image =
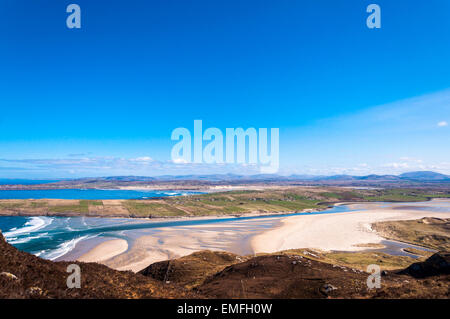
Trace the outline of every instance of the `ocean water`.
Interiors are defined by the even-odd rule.
[[[44,216],[34,217],[23,217],[19,216],[5,217],[0,217],[0,228],[8,242],[19,249],[50,260],[58,259],[72,251],[80,243],[95,239],[110,238],[118,238],[131,241],[144,231],[158,231],[159,228],[210,224],[262,219],[279,218],[295,215],[324,214],[338,213],[350,210],[345,206],[337,206],[323,211],[311,213],[298,213],[240,217],[230,217],[203,219],[165,220],[153,221],[146,219],[112,218],[78,217],[48,217]]]
[[[202,192],[184,191],[179,191],[163,190],[159,191],[155,190],[128,190],[112,189],[108,190],[100,189],[52,189],[48,190],[0,190],[0,199],[71,199],[94,200],[101,200],[99,199],[107,200],[130,199],[143,199],[155,197],[177,196],[184,195],[200,194]]]

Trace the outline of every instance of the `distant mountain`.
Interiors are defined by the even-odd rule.
[[[357,179],[357,177],[349,175],[334,175],[330,176],[326,176],[315,178],[314,179],[314,180],[327,181],[349,181]]]
[[[398,176],[394,175],[379,175],[371,174],[373,175],[362,176],[358,177],[358,180],[364,180],[381,181],[397,181],[402,179]]]
[[[319,178],[319,176],[313,175],[304,174],[300,175],[296,174],[294,174],[289,176],[286,178],[293,180],[313,180]]]
[[[180,181],[189,181],[228,182],[233,181],[237,182],[262,181],[294,181],[334,183],[345,182],[347,183],[352,182],[395,182],[416,181],[423,182],[450,181],[450,176],[430,171],[419,171],[417,172],[410,172],[399,175],[378,175],[374,174],[363,176],[355,176],[342,174],[338,175],[325,176],[321,175],[295,175],[285,176],[273,174],[240,175],[232,174],[177,175],[167,175],[150,177],[142,176],[117,176],[94,178],[82,178],[73,181],[81,181],[85,183],[89,183],[101,181],[118,182],[143,182]]]
[[[418,171],[414,172],[410,172],[399,175],[402,179],[414,180],[419,181],[439,181],[450,180],[450,176],[430,171]]]
[[[410,172],[399,175],[379,175],[373,174],[364,176],[340,175],[325,176],[313,175],[295,175],[285,176],[273,174],[239,175],[235,174],[173,175],[155,176],[151,177],[147,176],[120,176],[98,177],[60,180],[54,183],[49,183],[50,181],[43,181],[40,183],[32,183],[24,181],[10,180],[0,180],[0,189],[20,189],[24,188],[31,189],[63,188],[74,187],[105,187],[143,185],[154,185],[160,183],[189,184],[207,184],[211,185],[264,183],[273,184],[300,185],[321,185],[344,186],[405,186],[425,184],[450,184],[450,176],[432,171],[418,171],[416,172]]]

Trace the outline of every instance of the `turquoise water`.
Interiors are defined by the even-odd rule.
[[[19,216],[5,217],[0,217],[0,228],[8,242],[19,249],[47,259],[55,260],[72,251],[78,243],[96,238],[108,237],[129,240],[136,236],[139,232],[151,230],[155,231],[164,227],[171,227],[233,222],[238,221],[278,218],[295,215],[325,214],[338,213],[350,210],[345,206],[338,206],[323,211],[311,213],[297,213],[242,217],[229,217],[209,219],[195,219],[152,221],[145,219],[136,219],[122,218],[118,219],[108,218],[80,217],[23,217]]]
[[[99,189],[51,189],[49,190],[0,190],[0,199],[67,199],[100,200],[137,199],[144,199],[154,197],[177,196],[194,194],[198,194],[201,192],[183,191],[175,191],[169,190],[165,191],[149,190],[127,190],[113,189],[109,190]]]

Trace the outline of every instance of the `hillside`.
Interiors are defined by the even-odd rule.
[[[82,299],[93,298],[191,298],[197,295],[177,286],[168,285],[142,275],[129,272],[120,272],[96,263],[77,263],[81,268],[81,289],[68,289],[66,282],[69,273],[65,272],[70,263],[64,262],[52,262],[18,250],[6,242],[0,232],[0,298],[46,298],[55,299],[78,298]]]
[[[404,179],[419,181],[443,181],[447,180],[447,182],[450,178],[450,176],[430,171],[416,171],[418,172],[414,172],[404,173],[398,176]]]
[[[180,298],[184,299],[199,298],[449,298],[449,254],[435,254],[426,261],[414,264],[401,271],[389,271],[383,275],[381,289],[368,290],[366,283],[368,274],[359,269],[339,263],[321,261],[323,257],[307,250],[299,252],[287,252],[251,257],[244,257],[221,252],[202,251],[182,258],[153,264],[139,273],[117,271],[95,263],[77,263],[81,268],[81,289],[68,289],[66,285],[67,276],[66,269],[69,263],[48,261],[20,251],[6,243],[0,233],[0,298],[38,298],[65,299],[116,298],[120,299],[159,298]]]

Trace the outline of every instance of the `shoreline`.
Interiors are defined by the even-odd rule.
[[[379,244],[383,241],[388,239],[372,229],[372,224],[377,222],[390,221],[413,220],[425,217],[450,218],[450,210],[447,212],[437,212],[422,210],[394,210],[395,204],[391,204],[391,207],[386,208],[376,207],[370,209],[326,215],[304,216],[295,216],[282,219],[278,227],[267,231],[253,238],[251,243],[255,253],[272,253],[278,251],[293,249],[306,248],[316,249],[324,251],[362,251],[368,249],[362,245],[369,244]],[[364,206],[369,204],[351,204],[348,206],[357,205]],[[442,200],[448,204],[449,200]],[[421,203],[431,203],[429,201]]]
[[[207,218],[216,219],[216,218],[237,217],[244,217],[276,215],[303,213],[314,213],[333,208],[337,206],[356,204],[385,203],[395,204],[396,203],[416,203],[432,201],[447,198],[434,198],[430,197],[425,201],[397,202],[389,202],[385,201],[379,202],[353,201],[322,202],[317,204],[329,205],[327,207],[309,208],[298,211],[271,211],[265,212],[257,211],[245,213],[235,213],[219,215],[176,216],[170,216],[146,217],[123,215],[91,214],[88,216],[80,214],[68,213],[58,213],[58,215],[23,213],[20,212],[0,213],[0,217],[10,217],[14,216],[23,217],[86,217],[122,219],[125,218],[130,219],[156,221],[179,220],[187,219],[191,220]],[[43,198],[41,199],[0,199],[0,201],[33,201],[37,200],[58,201],[77,201],[80,199],[57,199]],[[101,201],[125,201],[129,199],[108,199],[104,200],[98,199]],[[152,197],[154,198],[144,199],[147,201],[163,199],[167,197]],[[178,196],[167,196],[173,198],[188,196],[194,196],[192,195],[180,195]],[[223,190],[219,190],[216,192],[223,192]]]
[[[250,217],[275,216],[290,214],[312,213],[319,212],[336,207],[336,206],[347,205],[348,203],[337,202],[331,206],[321,208],[309,208],[298,211],[271,211],[265,212],[257,211],[245,213],[235,213],[216,215],[218,214],[190,216],[164,216],[152,217],[128,216],[108,215],[102,214],[98,215],[92,214],[88,216],[79,214],[79,215],[69,213],[65,214],[52,215],[46,214],[32,214],[26,213],[22,214],[17,212],[8,214],[0,214],[0,218],[3,217],[47,217],[51,218],[58,217],[73,217],[96,218],[121,219],[146,220],[154,222],[172,220],[170,221],[183,220],[210,219],[231,218]],[[9,199],[12,201],[16,201],[16,199]],[[66,200],[70,202],[74,200]],[[116,201],[115,199],[110,201]]]
[[[139,271],[154,262],[181,257],[198,250],[221,250],[243,255],[249,255],[259,253],[269,253],[291,249],[308,248],[326,251],[358,251],[367,250],[366,244],[376,244],[387,239],[372,230],[371,225],[375,222],[390,220],[401,220],[418,219],[424,217],[450,217],[450,211],[436,212],[418,209],[414,210],[414,205],[420,204],[431,207],[439,201],[449,205],[450,199],[433,199],[428,201],[414,202],[336,202],[333,207],[348,206],[348,210],[329,213],[319,213],[327,208],[313,210],[307,209],[297,212],[273,212],[224,215],[192,216],[153,218],[138,218],[150,222],[211,220],[222,219],[216,223],[171,225],[154,228],[155,232],[148,234],[138,234],[132,242],[122,239],[109,239],[96,244],[82,245],[78,244],[69,252],[58,260],[67,260],[63,257],[74,258],[79,261],[102,263],[113,269]],[[397,209],[405,205],[411,205],[406,209]],[[245,218],[246,217],[268,217],[259,219]],[[249,252],[241,253],[247,249]]]
[[[396,210],[397,205],[391,203],[386,209],[382,203],[358,203],[349,205],[348,211],[325,214],[308,214],[287,216],[280,219],[274,214],[269,228],[255,228],[251,220],[243,220],[244,231],[241,236],[227,241],[224,246],[215,241],[223,238],[229,230],[216,229],[219,225],[197,225],[186,227],[166,227],[159,229],[160,233],[147,236],[139,236],[126,253],[119,254],[101,263],[118,270],[130,270],[137,272],[155,262],[181,257],[194,252],[207,249],[235,253],[239,255],[253,255],[259,253],[272,253],[285,250],[306,248],[327,251],[364,251],[368,250],[367,244],[378,244],[388,240],[371,229],[371,224],[378,221],[419,219],[423,217],[450,217],[450,212],[441,212],[410,210]],[[239,251],[247,247],[251,250],[244,254]],[[449,203],[449,199],[442,202]]]

